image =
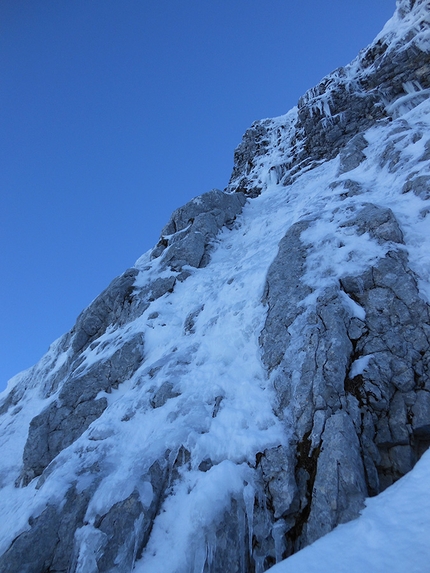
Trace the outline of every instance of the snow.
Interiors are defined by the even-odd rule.
[[[428,26],[430,23],[430,8],[427,2],[418,2],[408,13],[403,14],[397,10],[375,39],[374,43],[381,40],[396,46],[401,43],[404,50],[409,46],[409,42],[404,41],[410,31],[414,31],[413,40],[423,51],[430,51],[430,41],[428,33]],[[397,4],[407,4],[404,0]]]
[[[207,550],[202,553],[197,552],[194,563],[188,562],[191,547],[199,547],[207,548],[210,542],[210,535],[214,518],[221,518],[230,505],[230,499],[232,495],[241,495],[243,484],[249,474],[249,468],[246,464],[238,465],[226,460],[204,472],[188,472],[183,475],[183,481],[176,485],[174,494],[167,499],[164,506],[165,512],[157,518],[150,540],[143,557],[136,565],[135,569],[136,573],[145,573],[149,571],[156,573],[162,573],[180,570],[188,565],[187,571],[203,571]],[[171,515],[175,515],[177,519],[172,520]]]
[[[348,308],[350,312],[350,315],[364,321],[366,316],[365,310],[362,307],[343,291],[341,291],[340,295],[344,301],[346,308]]]
[[[373,356],[371,353],[370,355],[366,355],[361,357],[353,362],[350,369],[349,376],[352,379],[356,376],[363,374],[363,373],[366,369],[370,361],[370,360]]]

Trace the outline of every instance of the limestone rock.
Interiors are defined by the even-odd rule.
[[[79,495],[73,486],[68,490],[63,506],[48,505],[40,515],[30,520],[31,529],[19,535],[11,546],[0,558],[0,568],[5,573],[39,573],[43,571],[67,572],[72,558],[74,531],[82,525],[90,491]]]
[[[23,456],[22,484],[26,485],[35,477],[39,476],[52,460],[64,449],[70,445],[87,430],[91,423],[101,415],[108,405],[105,397],[96,398],[100,392],[108,392],[131,376],[142,362],[143,358],[143,339],[139,333],[115,352],[108,360],[89,369],[81,374],[77,373],[71,375],[64,383],[57,400],[53,402],[31,421]]]
[[[151,255],[156,258],[162,255],[163,264],[177,271],[181,271],[183,266],[188,265],[196,268],[205,266],[208,262],[208,250],[210,243],[223,226],[231,227],[237,215],[241,212],[246,199],[242,193],[228,194],[214,188],[213,190],[194,199],[173,213],[169,222],[163,229],[160,240]]]
[[[123,306],[131,296],[135,279],[138,273],[137,269],[130,269],[115,279],[111,283],[78,318],[75,326],[72,332],[73,338],[72,347],[75,352],[80,352],[90,344],[90,342],[104,333],[107,327],[117,316],[118,311],[123,312]]]

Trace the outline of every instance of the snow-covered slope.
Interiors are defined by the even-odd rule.
[[[430,61],[429,2],[401,0],[394,16],[375,41],[353,63],[323,79],[285,116],[254,123],[235,152],[235,166],[226,192],[212,190],[174,212],[153,251],[145,254],[82,312],[72,330],[54,343],[38,365],[12,379],[0,402],[0,569],[6,573],[68,572],[73,573],[121,572],[170,573],[261,572],[284,559],[277,570],[315,570],[322,559],[330,559],[330,571],[354,570],[411,571],[405,547],[414,547],[414,570],[426,571],[430,547],[416,531],[430,521],[429,504],[419,502],[430,474],[428,453],[413,467],[430,443],[429,303],[430,297]],[[403,511],[401,535],[395,517],[407,501],[415,511]],[[355,556],[366,551],[366,561]]]

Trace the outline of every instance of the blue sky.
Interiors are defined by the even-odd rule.
[[[172,210],[211,188],[225,188],[231,172],[234,149],[253,120],[285,114],[305,91],[334,69],[347,63],[376,36],[395,8],[395,0],[301,0],[90,0],[2,0],[0,7],[0,263],[3,275],[0,284],[0,390],[11,376],[35,363],[45,352],[50,343],[72,327],[78,314],[112,279],[134,263],[139,256],[154,245]]]

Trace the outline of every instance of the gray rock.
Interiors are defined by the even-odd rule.
[[[423,329],[416,326],[426,320],[428,309],[419,297],[414,276],[408,269],[406,255],[393,251],[361,277],[346,277],[341,286],[367,311],[365,321],[349,315],[338,287],[328,289],[318,297],[314,310],[305,310],[299,304],[312,290],[302,282],[308,248],[299,238],[311,221],[300,221],[288,231],[279,246],[279,251],[268,272],[264,300],[267,307],[267,318],[260,337],[263,361],[269,371],[276,370],[274,384],[278,399],[277,410],[281,418],[284,405],[293,404],[294,420],[288,420],[294,427],[297,452],[276,447],[263,453],[257,466],[260,481],[271,507],[271,511],[255,502],[252,550],[245,508],[242,501],[233,498],[231,509],[215,529],[212,560],[204,565],[214,571],[232,570],[236,567],[266,567],[317,538],[336,525],[356,516],[366,495],[378,492],[411,468],[416,456],[405,422],[411,415],[411,403],[424,419],[427,414],[422,402],[402,397],[414,392],[417,371],[424,375],[421,356],[426,342]],[[47,415],[49,424],[34,420],[34,440],[27,445],[42,443],[42,433],[48,431],[46,439],[52,451],[60,450],[66,442],[61,433],[65,428],[72,437],[75,430],[73,422],[82,407],[84,413],[99,391],[134,371],[139,363],[132,345],[121,354],[111,356],[108,369],[98,364],[96,372],[82,371],[60,395],[61,403],[54,403]],[[156,506],[145,512],[136,492],[130,498],[116,505],[97,521],[95,547],[100,571],[126,571],[133,562],[136,547],[144,548]],[[366,204],[354,218],[344,223],[360,234],[367,232],[377,242],[401,243],[403,238],[392,211]],[[347,369],[351,360],[371,351],[374,355],[358,383],[348,386]],[[177,394],[172,383],[165,381],[152,398],[153,407],[158,408]],[[174,275],[152,289],[162,296],[174,285]],[[186,319],[187,332],[192,332],[200,307]],[[123,529],[134,532],[125,538],[115,532],[115,524],[122,520]],[[200,471],[209,471],[213,463],[208,458]],[[159,504],[164,486],[158,486],[156,497]],[[44,461],[47,452],[38,448],[38,458]],[[173,469],[171,479],[180,479],[180,471]],[[176,237],[171,243],[172,248],[184,239]],[[151,476],[151,484],[166,478]],[[123,512],[125,504],[131,504],[130,512]],[[202,217],[202,227],[211,225]]]
[[[363,133],[378,122],[388,122],[395,118],[409,82],[422,88],[412,99],[409,95],[408,107],[413,108],[429,97],[427,90],[430,86],[430,76],[427,55],[415,41],[413,32],[410,37],[402,39],[408,46],[392,43],[382,37],[360,53],[357,62],[359,69],[352,76],[348,67],[335,70],[299,99],[297,117],[287,159],[282,168],[285,174],[282,179],[285,184],[293,181],[296,175],[310,168],[318,162],[331,160],[341,152],[341,172],[346,172],[357,167],[363,158]],[[234,156],[234,166],[228,189],[242,191],[251,196],[259,195],[262,186],[258,179],[258,170],[254,170],[255,160],[271,144],[272,149],[280,150],[284,143],[279,134],[279,123],[268,120],[255,123],[245,134]],[[398,168],[397,150],[388,142],[385,156],[383,160],[392,172]],[[400,14],[407,14],[411,9],[405,6],[409,0],[403,0],[398,9]],[[421,160],[426,160],[426,152]]]
[[[274,516],[275,520],[297,511],[299,507],[298,491],[294,476],[294,459],[290,448],[279,447],[265,451],[260,461],[263,480],[268,490],[268,496],[274,508]]]
[[[141,554],[143,538],[146,532],[142,525],[144,509],[137,492],[133,492],[129,497],[124,500],[113,505],[107,514],[97,520],[94,526],[104,534],[105,544],[101,554],[97,561],[98,572],[115,573],[127,573],[132,570],[137,555]],[[146,523],[147,528],[150,525]]]
[[[198,268],[205,265],[201,265],[205,253],[206,241],[207,240],[205,235],[198,231],[193,231],[186,234],[182,239],[177,241],[170,246],[163,256],[163,262],[174,270],[181,271],[183,266],[187,265]]]
[[[395,481],[406,474],[413,468],[415,461],[412,447],[409,445],[396,445],[391,447],[389,451],[390,462],[390,467],[389,476],[393,478],[393,481]]]
[[[73,539],[76,528],[82,525],[89,498],[90,492],[78,493],[75,488],[71,487],[66,494],[63,506],[55,506],[51,504],[37,517],[31,519],[29,524],[30,528],[15,539],[8,550],[0,558],[0,570],[4,573],[38,573],[52,571],[58,573],[67,573],[72,559]]]
[[[101,415],[108,405],[105,397],[98,400],[80,403],[74,410],[63,407],[58,407],[56,403],[52,403],[47,409],[33,419],[30,424],[28,438],[24,448],[21,478],[22,485],[27,485],[34,478],[40,475],[53,459],[64,449],[70,445],[88,428],[91,423]]]
[[[17,537],[9,548],[0,559],[0,569],[6,573],[40,573],[40,571],[51,571],[61,573],[127,573],[132,570],[135,560],[140,557],[142,551],[148,540],[154,518],[160,506],[167,483],[168,468],[165,459],[153,463],[146,475],[142,476],[142,482],[146,482],[152,489],[152,500],[146,499],[142,502],[136,490],[124,500],[114,504],[105,514],[97,517],[93,525],[89,525],[85,520],[85,513],[90,499],[99,483],[99,479],[86,481],[87,487],[78,492],[73,485],[68,491],[63,504],[57,506],[50,504],[39,516],[29,520],[29,529]],[[91,528],[93,535],[81,537],[80,532]],[[89,570],[88,553],[94,566]],[[83,555],[88,557],[82,560]]]
[[[424,370],[422,358],[428,347],[427,330],[429,322],[429,308],[420,297],[414,275],[408,267],[406,254],[401,251],[391,251],[360,281],[354,281],[350,276],[341,281],[345,289],[366,311],[366,331],[354,342],[356,356],[373,355],[361,376],[355,391],[363,410],[376,415],[377,431],[373,436],[369,432],[369,416],[363,419],[361,439],[369,491],[375,493],[391,484],[413,466],[413,450],[414,438],[408,426],[408,419],[413,418],[413,405],[417,400],[410,395],[420,396],[420,385],[425,385],[428,375]],[[386,223],[382,214],[373,219],[381,225],[371,231],[378,242],[399,241],[400,236],[392,222],[392,215]],[[422,424],[428,424],[428,412],[423,408]],[[378,445],[380,456],[376,455],[372,442]],[[417,413],[421,407],[416,406]],[[385,230],[381,234],[380,227]]]
[[[358,318],[354,316],[349,320],[348,327],[348,336],[352,342],[353,341],[360,339],[366,330],[365,322]]]
[[[408,424],[407,415],[408,413],[405,401],[401,392],[396,392],[390,404],[389,413],[389,423],[390,431],[392,436],[393,442],[399,445],[408,445],[410,441],[410,433],[408,430]]]
[[[391,209],[385,208],[369,203],[364,205],[357,215],[340,226],[345,227],[355,227],[357,234],[361,235],[367,232],[373,238],[382,244],[388,241],[396,243],[403,244],[403,235]]]
[[[397,9],[401,18],[404,18],[413,8],[416,4],[420,4],[420,0],[416,1],[417,0],[399,0],[397,3]]]
[[[14,407],[18,405],[25,393],[26,388],[22,385],[17,385],[8,393],[0,403],[0,415],[5,414],[9,409]]]
[[[423,154],[420,158],[420,161],[426,161],[430,160],[430,140],[428,140],[425,144],[425,149]]]
[[[342,174],[352,170],[359,166],[366,158],[365,154],[363,152],[368,144],[364,136],[360,133],[349,140],[349,142],[341,149],[340,156],[340,164],[338,174]]]
[[[423,390],[419,390],[416,395],[416,400],[412,408],[412,427],[414,432],[418,435],[430,435],[430,392]]]
[[[250,172],[254,166],[255,160],[258,156],[263,155],[267,151],[270,141],[268,134],[268,128],[271,122],[266,120],[254,122],[244,135],[241,143],[236,149],[234,153],[234,165],[231,177],[231,182],[242,175],[242,181],[241,190],[248,195],[250,190],[246,183],[246,177]]]
[[[143,357],[143,339],[140,333],[121,345],[113,354],[111,358],[101,363],[97,363],[82,373],[75,372],[65,381],[59,394],[58,400],[52,403],[31,421],[23,455],[23,468],[21,474],[21,485],[26,485],[35,477],[39,476],[48,465],[61,451],[69,446],[85,432],[92,422],[102,415],[107,406],[106,398],[95,399],[100,391],[109,392],[130,377],[142,363]]]
[[[348,179],[340,181],[336,180],[329,186],[333,189],[335,189],[342,185],[346,190],[346,192],[341,194],[341,198],[353,197],[362,194],[364,190],[362,185],[356,181],[351,179]]]
[[[374,495],[404,475],[430,443],[430,325],[428,305],[420,298],[415,275],[409,268],[402,232],[391,209],[367,203],[340,223],[339,234],[366,234],[389,252],[363,273],[346,277],[305,300],[313,291],[303,280],[310,248],[300,238],[313,220],[301,220],[288,228],[268,272],[263,300],[268,314],[260,335],[261,355],[274,395],[273,407],[287,433],[289,444],[260,451],[246,469],[249,483],[231,497],[229,507],[200,533],[204,542],[189,551],[189,570],[209,573],[255,571],[259,573],[342,523],[357,516],[366,495]],[[174,212],[151,256],[158,257],[164,275],[146,283],[136,278],[141,271],[132,268],[114,281],[79,317],[75,327],[61,342],[59,353],[69,353],[61,367],[45,366],[42,396],[52,396],[49,406],[31,421],[23,458],[22,480],[24,484],[39,475],[36,492],[45,488],[64,458],[58,454],[76,441],[105,410],[108,401],[100,393],[109,393],[140,370],[144,357],[141,336],[121,342],[119,329],[145,312],[155,299],[166,296],[195,269],[207,266],[215,237],[223,227],[231,228],[246,199],[260,194],[266,174],[259,171],[259,159],[270,150],[275,164],[266,167],[273,181],[286,185],[305,171],[339,155],[340,174],[354,170],[365,158],[365,130],[378,122],[386,127],[402,110],[408,83],[418,81],[423,90],[407,100],[412,108],[428,96],[430,85],[428,59],[411,36],[397,47],[382,38],[361,53],[353,68],[336,70],[300,99],[294,125],[283,126],[280,119],[253,123],[237,150],[228,194],[214,189]],[[60,506],[53,501],[33,519],[0,559],[0,569],[6,573],[127,573],[147,544],[155,517],[162,509],[162,503],[191,468],[206,479],[219,461],[202,455],[195,464],[191,440],[154,460],[144,461],[141,479],[152,495],[140,497],[140,473],[134,491],[89,523],[84,519],[88,501],[106,474],[105,450],[89,431],[89,449],[91,461],[82,470],[79,495],[72,486]],[[137,407],[159,408],[178,395],[179,379],[190,357],[175,360],[165,355],[144,370],[154,384]],[[402,174],[401,142],[417,138],[406,121],[398,122],[389,133],[380,161],[386,170]],[[345,209],[365,190],[357,181],[342,178],[331,185]],[[428,176],[416,172],[408,178],[402,190],[428,200]],[[222,415],[225,397],[216,391],[204,406],[210,420]],[[26,388],[18,386],[0,406],[0,413],[20,407]],[[201,307],[190,312],[184,322],[184,334],[193,335]],[[421,2],[399,0],[398,7],[402,17]],[[86,351],[104,358],[87,367]],[[427,141],[420,161],[430,160],[430,146]],[[348,297],[364,309],[357,318]],[[125,424],[134,414],[131,405],[120,421]],[[171,360],[166,379],[161,379],[162,370]],[[115,350],[107,354],[116,330]],[[148,312],[148,320],[155,320],[157,312]]]
[[[163,406],[169,399],[174,398],[179,396],[181,394],[175,390],[173,384],[168,381],[162,384],[157,390],[154,394],[150,401],[151,406],[154,408],[158,408]]]
[[[411,191],[417,196],[424,200],[428,200],[430,197],[430,175],[415,175],[407,180],[402,189],[402,193],[407,193]]]
[[[171,277],[161,278],[161,277],[154,280],[149,286],[150,294],[149,301],[157,300],[169,292],[172,292],[176,281],[176,278],[173,276],[169,276]]]
[[[318,458],[317,473],[313,488],[312,504],[306,530],[306,542],[311,543],[334,528],[337,524],[346,522],[358,517],[360,511],[364,506],[364,500],[367,495],[367,488],[364,476],[364,469],[360,453],[360,444],[354,427],[348,414],[342,411],[338,411],[327,420],[322,438],[321,452]]]
[[[184,333],[188,335],[189,334],[194,334],[195,332],[195,323],[197,318],[204,308],[204,304],[202,304],[196,309],[190,313],[189,314],[186,318],[184,324]]]
[[[265,324],[260,336],[260,344],[262,348],[262,359],[269,372],[281,363],[290,337],[288,329],[297,317],[304,310],[297,304],[311,292],[310,288],[303,283],[301,279],[303,275],[306,258],[306,247],[300,239],[301,233],[308,228],[310,221],[300,221],[291,227],[279,244],[278,253],[268,270],[263,302],[268,308]]]
[[[72,348],[75,353],[81,352],[96,338],[100,337],[105,331],[108,325],[114,323],[124,311],[124,306],[131,303],[133,292],[133,287],[138,270],[133,268],[128,270],[119,277],[113,280],[111,284],[95,299],[91,305],[80,314],[72,331]]]
[[[163,229],[159,243],[152,252],[152,258],[162,257],[163,265],[177,271],[182,271],[182,267],[187,265],[198,268],[206,266],[209,260],[209,252],[210,244],[222,227],[231,227],[237,215],[241,212],[246,199],[243,193],[228,194],[216,189],[197,197],[173,213],[168,223]]]
[[[287,515],[293,522],[286,533],[289,551],[297,550],[329,531],[336,525],[357,516],[366,495],[377,493],[410,470],[414,462],[414,439],[407,423],[413,415],[410,404],[427,419],[424,397],[418,403],[407,396],[417,391],[417,379],[424,385],[428,374],[423,365],[423,357],[428,347],[426,332],[429,324],[429,308],[420,297],[415,278],[409,267],[405,252],[392,250],[361,276],[347,277],[341,280],[343,290],[365,310],[365,320],[350,315],[336,286],[327,289],[318,297],[313,309],[300,304],[312,291],[301,281],[306,268],[307,249],[299,237],[311,222],[303,221],[292,226],[280,243],[278,254],[268,270],[264,299],[267,306],[267,318],[260,337],[263,362],[271,374],[278,402],[276,411],[281,418],[287,405],[288,416],[285,421],[294,431],[297,446],[297,460],[294,472],[295,487],[288,481],[293,475],[270,458],[262,458],[263,478],[270,498],[277,499],[274,475],[282,476],[281,482],[290,486],[283,497],[285,505],[272,501],[274,519]],[[340,228],[349,227],[359,235],[366,233],[380,244],[403,245],[403,235],[391,210],[366,203],[355,216],[340,224]],[[371,355],[363,371],[352,380],[347,376],[350,364],[363,356]]]

